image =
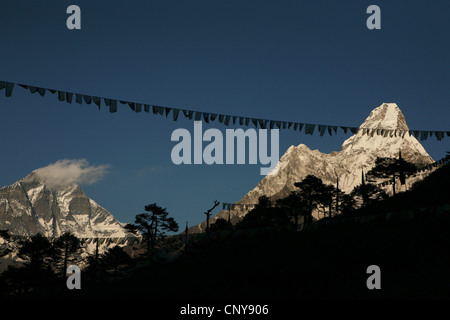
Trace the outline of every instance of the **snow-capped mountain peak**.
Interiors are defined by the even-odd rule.
[[[433,160],[420,143],[413,135],[410,135],[406,120],[400,108],[394,103],[383,103],[382,105],[374,109],[367,118],[361,125],[358,133],[349,138],[343,143],[341,148],[342,152],[350,156],[355,153],[361,155],[363,153],[369,156],[374,153],[377,156],[392,157],[396,157],[401,149],[402,154],[406,159],[419,165],[424,165],[432,162]],[[358,164],[363,160],[367,162],[363,159],[359,159]]]
[[[49,237],[56,237],[65,232],[70,232],[80,238],[99,237],[125,237],[130,235],[123,227],[110,213],[87,196],[78,184],[54,185],[47,184],[35,170],[24,178],[11,185],[0,189],[0,229],[8,229],[13,235],[31,235],[39,233]]]
[[[339,186],[342,191],[349,193],[356,185],[360,184],[362,171],[367,172],[373,167],[377,157],[397,157],[400,150],[403,158],[420,166],[429,164],[434,161],[415,137],[410,135],[406,120],[400,108],[394,103],[384,103],[375,108],[361,125],[357,133],[345,140],[341,147],[341,151],[326,154],[316,150],[312,150],[306,145],[291,146],[280,159],[275,169],[274,174],[265,176],[254,189],[248,192],[237,204],[256,204],[260,196],[265,195],[274,200],[288,195],[291,191],[296,190],[294,183],[300,181],[310,173],[320,178],[326,184],[335,184],[339,176]],[[249,211],[236,209],[231,211],[231,215],[241,217]],[[217,213],[216,217],[228,218],[228,210]],[[193,228],[193,233],[203,230],[205,226],[203,223]]]
[[[377,128],[388,129],[409,130],[409,129],[406,123],[406,120],[402,112],[396,103],[383,103],[382,105],[374,109],[360,127],[361,128]]]

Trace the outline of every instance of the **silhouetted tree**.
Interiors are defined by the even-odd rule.
[[[80,252],[81,246],[80,240],[74,235],[69,232],[66,232],[57,239],[56,238],[55,245],[56,249],[62,257],[62,264],[61,275],[65,278],[69,260],[73,262],[78,258],[77,255]]]
[[[361,207],[365,207],[369,205],[374,202],[389,198],[384,190],[380,187],[376,185],[369,183],[364,183],[359,185],[355,186],[350,195],[355,200],[353,205],[356,205],[357,201],[361,202]]]
[[[124,230],[125,229],[132,234],[138,236],[140,233],[139,228],[140,227],[135,225],[128,223],[124,226]]]
[[[333,206],[334,201],[336,193],[336,188],[332,185],[324,185],[320,186],[320,194],[318,197],[318,201],[317,201],[320,208],[322,209],[324,216],[326,216],[326,212],[328,211],[328,216],[330,217],[332,216]]]
[[[304,223],[308,224],[312,222],[312,213],[313,209],[317,207],[321,200],[322,194],[324,190],[324,185],[321,179],[316,177],[313,175],[308,175],[301,181],[293,184],[300,189],[298,192],[301,197],[306,200],[307,205],[306,206]]]
[[[234,227],[233,226],[228,220],[222,218],[218,218],[210,227],[209,230],[212,232],[222,231],[226,230],[230,230]]]
[[[283,210],[285,210],[289,216],[293,218],[295,226],[297,229],[299,222],[299,216],[302,212],[303,208],[307,205],[307,201],[297,192],[296,191],[292,191],[287,197],[280,199],[279,198],[276,202],[277,206]]]
[[[86,257],[85,261],[86,265],[83,270],[83,275],[88,278],[91,282],[95,282],[98,280],[99,276],[101,273],[100,262],[101,254],[96,253],[98,254],[91,254]]]
[[[20,241],[19,246],[18,256],[25,261],[25,264],[38,268],[51,268],[54,263],[58,260],[58,252],[56,248],[52,242],[47,238],[38,233],[28,239]]]
[[[113,271],[114,281],[117,277],[117,271],[123,267],[127,267],[132,261],[131,257],[124,251],[122,247],[118,246],[109,249],[101,256],[99,260],[99,264],[102,269],[106,271]]]
[[[353,195],[345,193],[343,193],[340,197],[341,202],[340,203],[340,210],[342,214],[346,214],[356,209],[357,208],[357,204],[355,199]]]
[[[339,214],[343,213],[345,209],[346,209],[348,204],[348,200],[352,197],[341,190],[335,188],[334,195],[333,194],[334,208],[334,212],[335,214]]]
[[[375,166],[367,173],[367,178],[380,178],[384,179],[391,178],[392,180],[393,191],[393,195],[396,195],[396,177],[399,177],[402,184],[405,184],[406,175],[410,175],[416,172],[417,168],[415,164],[406,161],[402,159],[400,152],[398,159],[386,157],[377,157],[375,162]]]
[[[167,231],[173,232],[177,232],[179,228],[178,224],[173,218],[168,216],[169,214],[166,209],[159,206],[155,203],[145,206],[145,213],[140,214],[136,215],[135,223],[141,232],[143,237],[147,244],[147,251],[150,262],[153,258],[153,255],[155,246],[163,239]]]
[[[40,233],[25,240],[20,241],[18,245],[18,256],[25,261],[22,267],[10,266],[1,275],[2,286],[8,288],[8,294],[32,294],[38,296],[40,292],[47,292],[56,282],[57,278],[52,267],[54,263],[58,261],[58,252],[53,244],[49,239],[44,237]]]
[[[267,209],[272,207],[272,203],[268,197],[264,195],[258,198],[258,202],[255,206],[255,209]]]
[[[283,226],[292,225],[290,218],[285,210],[284,210],[279,207],[273,207],[270,199],[266,196],[262,196],[258,198],[258,202],[253,209],[249,211],[237,225],[238,228],[249,228],[272,227],[276,227]]]
[[[206,231],[207,233],[209,230],[209,221],[211,213],[220,203],[219,201],[215,200],[214,201],[214,205],[209,209],[205,212],[204,213],[206,216],[206,224],[207,222]]]

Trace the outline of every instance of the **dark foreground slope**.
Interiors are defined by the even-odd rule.
[[[450,187],[450,166],[446,165],[434,173],[425,181],[409,192],[347,216],[340,216],[314,223],[305,231],[297,232],[287,229],[253,229],[204,234],[190,239],[189,249],[173,262],[133,268],[126,277],[92,281],[82,273],[82,289],[75,291],[58,289],[58,298],[98,298],[172,300],[194,301],[198,299],[224,299],[228,300],[249,299],[256,301],[280,299],[409,299],[450,298]],[[381,290],[369,290],[365,284],[369,276],[367,269],[372,264],[381,268]],[[47,293],[52,296],[51,288]]]
[[[343,225],[335,225],[314,231],[294,234],[284,233],[274,233],[270,236],[264,235],[205,244],[179,261],[163,266],[154,266],[153,271],[142,269],[137,271],[127,280],[97,287],[86,293],[93,297],[172,299],[236,299],[240,298],[259,299],[279,299],[300,298],[305,299],[328,298],[360,299],[371,298],[450,298],[450,231],[450,212],[434,218],[418,217],[413,220],[392,222],[375,221],[364,224],[347,222]],[[381,290],[370,290],[366,288],[367,272],[368,265],[378,265],[381,269]]]
[[[137,270],[126,280],[97,287],[85,292],[90,296],[111,296],[127,298],[174,299],[236,299],[240,298],[255,299],[315,299],[329,298],[350,299],[409,298],[415,299],[430,298],[450,298],[450,186],[450,166],[446,165],[409,192],[349,216],[342,216],[322,221],[306,231],[294,232],[287,230],[252,230],[239,233],[210,234],[192,244],[186,255],[172,263]],[[369,265],[378,265],[381,269],[381,290],[369,290],[365,284],[369,276],[366,272]]]

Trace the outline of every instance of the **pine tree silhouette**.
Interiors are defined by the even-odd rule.
[[[301,181],[293,184],[300,189],[298,192],[306,201],[307,205],[306,206],[304,223],[308,224],[312,223],[312,212],[322,200],[322,194],[324,190],[325,186],[320,178],[318,178],[313,175],[308,175]]]
[[[415,164],[405,161],[401,156],[401,152],[399,152],[399,157],[398,159],[386,157],[377,157],[375,162],[375,166],[367,173],[367,177],[372,178],[380,178],[385,179],[390,178],[392,179],[393,193],[394,197],[396,194],[396,178],[399,177],[402,184],[405,184],[406,175],[410,175],[416,172],[417,168]]]
[[[74,235],[69,232],[66,232],[57,239],[56,238],[55,245],[56,249],[62,257],[62,265],[61,274],[63,278],[65,278],[69,260],[73,261],[77,258],[76,254],[80,253],[81,245],[80,240]]]
[[[169,214],[166,209],[159,206],[155,203],[144,206],[146,213],[143,213],[136,215],[135,220],[136,227],[141,231],[143,238],[147,244],[147,252],[150,264],[153,259],[154,251],[155,247],[164,239],[167,231],[173,232],[177,232],[179,228],[178,224],[173,217],[168,217]]]

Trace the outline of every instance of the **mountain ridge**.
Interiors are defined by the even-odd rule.
[[[340,151],[334,151],[327,154],[316,150],[312,150],[304,144],[289,147],[270,174],[266,176],[236,204],[256,204],[260,196],[265,195],[274,200],[287,196],[291,191],[295,190],[294,183],[300,181],[308,174],[313,174],[322,179],[324,183],[334,185],[338,176],[340,189],[348,193],[357,185],[361,183],[362,172],[367,172],[372,168],[377,157],[397,157],[400,151],[404,159],[420,166],[435,162],[415,137],[410,135],[406,120],[400,108],[394,103],[384,103],[372,110],[357,132],[342,143]],[[233,210],[222,210],[209,222],[211,223],[218,218],[228,219],[229,214],[232,221],[236,221],[243,217],[249,210],[238,206]],[[203,222],[190,228],[190,232],[203,232],[207,224]]]
[[[8,229],[14,235],[30,236],[39,233],[48,237],[57,237],[66,232],[70,232],[79,238],[98,237],[125,237],[131,235],[123,227],[121,223],[110,213],[85,194],[79,185],[74,183],[60,186],[49,186],[39,175],[36,170],[11,185],[0,188],[0,229]]]

